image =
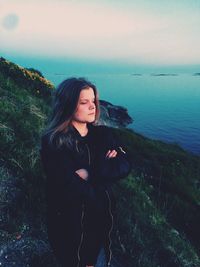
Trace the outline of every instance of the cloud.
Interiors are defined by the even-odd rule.
[[[172,14],[156,14],[150,10],[130,6],[120,8],[110,4],[94,2],[80,1],[41,1],[38,5],[37,1],[10,0],[3,8],[1,12],[4,19],[12,14],[16,14],[17,21],[11,23],[11,16],[8,20],[6,29],[5,21],[1,30],[1,49],[7,52],[12,51],[19,53],[23,53],[55,57],[65,57],[99,59],[113,59],[138,63],[164,63],[162,64],[199,63],[200,59],[199,49],[200,39],[198,28],[200,21],[199,11],[189,13],[183,10],[179,10]],[[8,27],[15,28],[15,31],[8,31]],[[20,25],[18,23],[20,17]]]

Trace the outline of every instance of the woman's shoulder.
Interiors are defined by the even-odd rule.
[[[53,151],[54,149],[54,148],[50,141],[50,135],[45,133],[45,134],[42,135],[40,141],[40,147],[39,151],[40,149],[40,154],[45,154],[46,152]]]
[[[66,154],[64,155],[71,154],[73,151],[74,153],[74,148],[70,146],[69,145],[69,140],[67,140],[67,136],[66,133],[59,133],[53,134],[50,132],[46,133],[41,136],[41,141],[40,146],[42,151],[43,150],[47,152],[61,155]],[[72,140],[71,140],[72,142],[74,141]]]
[[[46,150],[50,151],[55,152],[59,150],[54,138],[53,139],[51,133],[46,133],[42,135],[41,138],[40,149],[42,150]]]
[[[49,148],[52,144],[51,143],[51,137],[50,133],[46,133],[42,135],[41,138],[41,146],[44,147],[48,147],[49,145]]]

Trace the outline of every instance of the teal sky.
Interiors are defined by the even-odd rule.
[[[122,1],[114,0],[89,1],[83,0],[78,1],[56,0],[30,1],[22,0],[0,0],[0,55],[12,60],[17,60],[17,62],[22,62],[26,59],[30,61],[44,60],[48,61],[58,60],[72,62],[76,65],[86,64],[95,66],[97,64],[103,67],[107,63],[107,68],[115,66],[119,68],[123,66],[130,67],[136,65],[139,71],[142,65],[144,69],[153,66],[152,68],[158,68],[162,66],[166,70],[171,67],[175,70],[180,69],[185,67],[197,71],[200,64],[200,33],[199,29],[200,21],[200,0],[167,0],[169,1],[143,0]]]

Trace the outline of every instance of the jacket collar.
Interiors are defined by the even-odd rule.
[[[70,129],[73,134],[76,138],[77,140],[82,141],[88,141],[92,135],[93,131],[94,131],[95,125],[94,125],[90,123],[87,124],[88,130],[88,132],[86,136],[81,136],[81,135],[77,129],[72,125],[70,125]]]

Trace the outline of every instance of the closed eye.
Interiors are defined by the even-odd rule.
[[[80,102],[80,104],[87,104],[87,102]],[[91,101],[94,103],[95,103],[95,100]]]

